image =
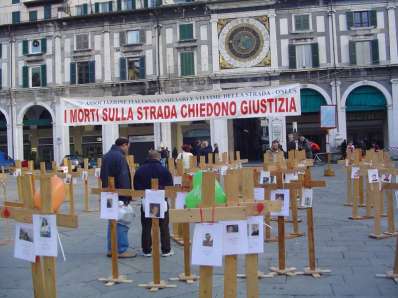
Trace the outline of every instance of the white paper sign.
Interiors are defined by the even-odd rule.
[[[35,254],[39,256],[51,256],[56,257],[58,252],[57,248],[57,232],[58,234],[56,223],[56,215],[33,215],[33,236],[34,240]]]
[[[254,197],[255,201],[261,201],[265,200],[264,188],[254,188]]]
[[[95,168],[94,174],[96,178],[100,178],[101,170],[101,168]]]
[[[392,183],[392,175],[390,174],[382,174],[381,178],[381,182],[384,183]]]
[[[177,192],[176,196],[175,207],[177,209],[185,209],[185,201],[187,194],[186,192]]]
[[[21,168],[16,168],[13,174],[14,178],[15,177],[21,176],[22,170]]]
[[[231,255],[246,254],[248,250],[247,222],[246,220],[240,220],[238,221],[225,221],[221,222],[223,225],[223,255]]]
[[[195,224],[193,240],[192,245],[192,265],[215,266],[222,266],[223,238],[223,224],[219,223],[210,224],[204,223]]]
[[[182,176],[173,176],[173,182],[174,186],[179,186],[177,185],[181,186],[182,184]]]
[[[358,167],[352,167],[351,174],[351,179],[359,179],[360,177],[360,168]]]
[[[167,210],[167,204],[165,200],[165,191],[163,190],[145,190],[144,206],[145,216],[147,218],[164,218],[165,214]]]
[[[292,181],[298,181],[299,177],[298,179],[298,173],[287,173],[286,172],[285,177],[284,179],[285,183],[290,183]]]
[[[70,174],[66,174],[66,177],[64,179],[64,183],[67,184],[71,184],[72,180],[72,175]]]
[[[88,179],[88,172],[86,171],[82,171],[81,177],[82,181],[82,182],[86,182]]]
[[[379,182],[379,178],[378,169],[369,169],[368,172],[368,179],[369,183],[377,183]]]
[[[288,189],[280,189],[276,190],[272,190],[271,193],[271,201],[276,201],[278,200],[282,202],[282,208],[280,212],[271,212],[271,216],[289,216],[289,215],[290,193]]]
[[[270,172],[268,171],[263,171],[263,169],[260,173],[259,182],[259,184],[266,184],[271,183],[271,179]]]
[[[263,253],[264,251],[264,231],[263,216],[251,216],[253,217],[248,217],[247,222],[248,245],[248,253],[250,254],[254,254]]]
[[[313,189],[303,189],[302,193],[301,206],[307,208],[308,208],[312,207],[313,195]]]
[[[103,219],[112,219],[117,220],[118,218],[118,208],[119,210],[118,203],[118,195],[117,193],[109,192],[101,192],[100,205],[100,218]]]
[[[220,174],[221,176],[225,176],[226,175],[228,170],[228,166],[222,166],[220,169]]]
[[[14,253],[14,257],[20,259],[28,261],[34,263],[35,261],[35,250],[34,246],[33,225],[31,224],[25,224],[17,223],[16,226],[15,240]]]

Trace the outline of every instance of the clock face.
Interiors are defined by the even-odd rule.
[[[225,24],[222,28],[219,35],[219,47],[221,59],[223,59],[224,68],[235,68],[259,66],[266,66],[265,61],[270,52],[269,32],[265,25],[257,19],[251,18],[245,18],[241,19],[235,19]]]

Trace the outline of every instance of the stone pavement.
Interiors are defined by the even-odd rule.
[[[372,221],[348,221],[351,210],[343,205],[345,201],[345,170],[340,166],[335,165],[336,177],[327,177],[327,188],[315,190],[314,195],[315,234],[317,260],[319,267],[332,270],[331,274],[316,279],[307,276],[291,277],[278,277],[260,280],[260,297],[398,297],[398,285],[391,280],[376,278],[375,274],[391,270],[395,245],[395,239],[374,240],[367,237],[372,228]],[[96,278],[108,276],[111,270],[110,261],[105,255],[105,239],[106,221],[99,219],[98,213],[82,213],[82,189],[79,185],[76,189],[76,199],[80,225],[77,230],[61,229],[61,236],[67,259],[65,263],[60,255],[57,262],[57,272],[58,298],[83,297],[91,298],[98,297],[108,298],[117,297],[197,297],[198,284],[190,285],[174,282],[179,286],[174,289],[165,289],[155,293],[136,287],[138,283],[150,282],[152,264],[151,259],[142,257],[120,261],[120,272],[134,280],[133,284],[106,287]],[[19,298],[32,297],[31,274],[29,263],[13,258],[13,244],[0,247],[0,297],[12,297]],[[301,269],[307,265],[307,253],[306,238],[287,240],[287,265]],[[174,243],[175,256],[161,259],[161,279],[177,276],[183,269],[182,248]],[[265,243],[265,252],[260,258],[260,270],[267,272],[269,267],[277,264],[277,247],[275,243]],[[215,268],[214,273],[214,297],[223,297],[223,268]],[[129,234],[131,245],[138,250],[140,245],[140,229],[139,212]],[[4,235],[9,230],[14,234],[14,225],[0,218],[0,239],[4,239]],[[10,176],[9,189],[10,197],[15,198],[15,179]],[[239,297],[246,297],[245,280],[239,280]],[[313,171],[313,179],[322,178],[323,167],[315,167]],[[244,258],[239,257],[239,271],[244,272]],[[305,219],[305,211],[300,211],[300,217]],[[95,206],[97,200],[93,198],[90,205]],[[302,223],[300,229],[306,232],[306,226]],[[96,185],[93,178],[90,185]],[[192,270],[197,273],[197,267]]]

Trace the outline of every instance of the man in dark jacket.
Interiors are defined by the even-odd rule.
[[[293,134],[291,133],[289,134],[288,134],[287,151],[288,153],[291,150],[298,150],[298,141],[296,140],[295,139]]]
[[[205,162],[208,163],[208,154],[213,152],[212,146],[210,145],[208,141],[203,141],[201,145],[200,154],[200,156],[205,156]]]
[[[115,143],[111,148],[110,151],[103,156],[100,176],[103,188],[108,188],[108,177],[114,177],[115,181],[115,189],[131,189],[131,178],[128,164],[126,158],[129,142],[127,138],[118,138]],[[136,253],[127,251],[129,247],[128,238],[128,233],[129,227],[120,223],[117,224],[118,252],[119,258],[128,258],[135,257]],[[107,237],[108,247],[108,256],[110,257],[111,246],[110,233],[110,228],[108,224],[108,233]],[[119,196],[119,201],[122,201],[125,205],[129,205],[130,197]]]
[[[150,150],[149,152],[147,161],[140,167],[136,170],[134,177],[134,188],[137,190],[151,189],[151,179],[158,179],[159,189],[163,189],[167,186],[173,186],[173,178],[169,170],[161,165],[160,160],[160,153],[154,150]],[[146,218],[143,207],[141,206],[142,242],[143,255],[149,257],[152,255],[152,250],[151,227],[152,222],[151,218]],[[163,258],[173,255],[174,253],[171,249],[170,241],[169,222],[169,212],[167,211],[164,216],[164,219],[160,219],[159,222],[161,241],[161,249]]]

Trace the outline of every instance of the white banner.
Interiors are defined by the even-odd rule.
[[[234,90],[215,92],[207,92],[201,93],[197,92],[160,95],[139,95],[118,97],[90,98],[61,98],[64,105],[64,124],[72,126],[85,125],[100,125],[110,123],[124,124],[129,123],[144,123],[167,122],[190,121],[216,119],[248,118],[301,115],[300,92],[300,86],[297,84],[284,86],[245,90]]]

